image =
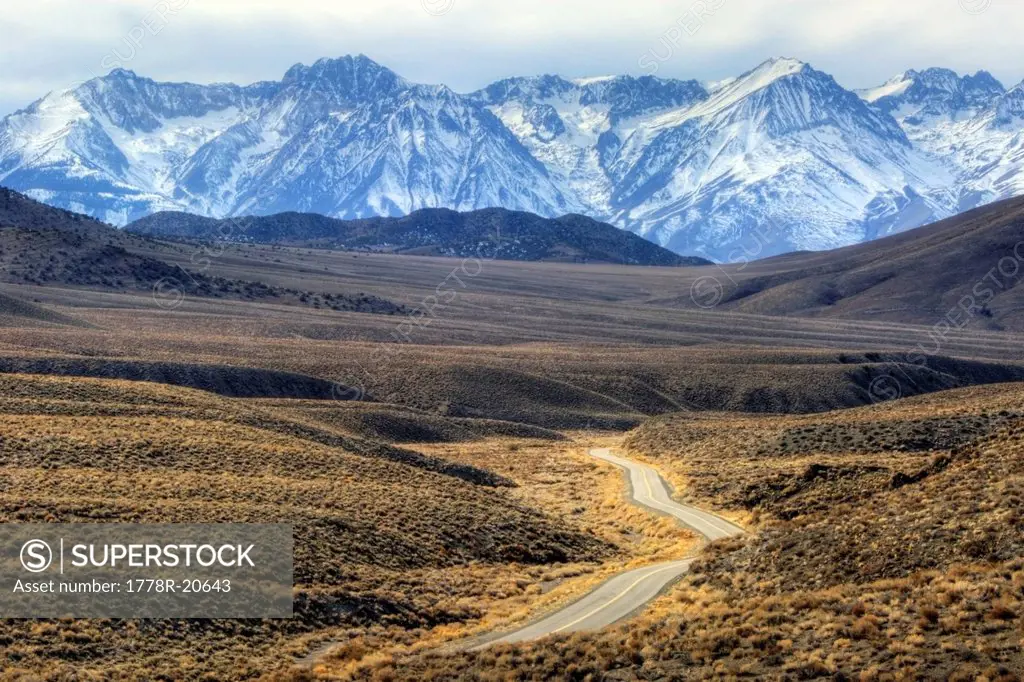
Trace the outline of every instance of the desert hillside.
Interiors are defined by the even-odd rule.
[[[1024,398],[1018,386],[961,390],[861,409],[807,416],[674,415],[649,422],[626,439],[630,454],[667,470],[683,496],[712,508],[744,511],[753,536],[714,544],[683,581],[636,619],[605,632],[556,637],[529,646],[501,647],[455,658],[427,653],[365,663],[353,676],[365,680],[395,673],[400,679],[476,679],[488,675],[498,678],[526,669],[543,678],[570,672],[572,679],[619,680],[674,679],[896,679],[1015,680],[1024,666],[1024,525],[1019,510],[1024,487]]]

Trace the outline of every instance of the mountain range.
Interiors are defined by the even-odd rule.
[[[471,93],[457,93],[446,87],[412,83],[363,55],[293,66],[280,81],[248,85],[159,83],[123,69],[49,95],[0,121],[0,183],[52,204],[121,226],[157,211],[184,211],[216,218],[298,211],[345,219],[397,216],[436,207],[465,211],[498,207],[552,217],[578,213],[628,229],[676,252],[724,261],[741,261],[794,251],[832,249],[900,232],[1024,191],[1024,83],[1008,90],[986,71],[965,77],[944,69],[909,71],[876,88],[853,92],[829,75],[795,59],[773,59],[736,78],[714,84],[651,77],[615,76],[570,80],[555,76],[508,78]]]

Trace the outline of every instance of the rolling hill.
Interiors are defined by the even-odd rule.
[[[550,297],[552,284],[572,289],[565,296],[596,301],[620,300],[630,306],[632,318],[644,310],[661,321],[630,326],[630,334],[653,335],[659,326],[674,325],[673,308],[714,313],[722,330],[750,322],[719,315],[757,315],[764,324],[770,318],[813,318],[919,325],[936,336],[923,351],[929,354],[955,355],[950,330],[1021,331],[1024,325],[1024,198],[1005,200],[929,225],[871,242],[824,252],[802,252],[716,267],[684,267],[691,262],[621,230],[574,215],[553,220],[496,208],[464,214],[443,210],[423,210],[406,217],[343,221],[312,214],[290,214],[219,221],[188,214],[160,213],[133,224],[132,231],[119,230],[79,215],[52,208],[6,190],[0,190],[0,281],[21,284],[54,284],[147,290],[166,278],[185,281],[184,295],[293,303],[330,310],[396,313],[406,309],[390,300],[418,301],[412,290],[432,292],[451,270],[451,259],[432,257],[441,254],[488,260],[487,277],[475,277],[472,291]],[[556,326],[543,322],[545,338],[561,328],[591,326],[587,333],[606,339],[612,328],[570,313]],[[202,271],[185,277],[192,265],[189,256],[210,246],[216,243],[218,278]],[[621,262],[684,266],[670,269],[627,267]],[[170,239],[202,241],[193,245],[164,241]],[[339,248],[363,250],[357,254],[338,252]]]
[[[532,569],[539,577],[557,564],[593,562],[619,550],[570,519],[549,513],[517,498],[508,479],[472,466],[444,461],[354,433],[347,428],[347,414],[368,415],[369,406],[326,401],[262,401],[226,398],[181,387],[118,380],[0,374],[0,463],[5,471],[0,493],[0,523],[139,523],[287,523],[295,527],[295,618],[273,621],[162,620],[153,622],[71,619],[41,621],[5,619],[0,626],[2,676],[59,677],[87,672],[96,678],[239,679],[286,668],[312,643],[351,631],[393,628],[395,633],[476,620],[493,592]],[[463,430],[457,421],[433,419],[436,427]],[[468,586],[479,596],[473,602],[462,599]],[[53,647],[54,638],[75,644]],[[318,407],[330,413],[320,418],[312,410]]]
[[[721,306],[729,310],[770,315],[793,315],[915,323],[946,329],[971,328],[1024,331],[1024,233],[1024,197],[996,203],[934,224],[872,242],[826,252],[792,254],[723,269],[713,274],[721,286]]]
[[[15,297],[0,293],[0,326],[8,326],[12,327],[38,325],[83,325],[83,323],[71,317],[56,312]]]
[[[111,227],[86,216],[51,207],[0,186],[0,282],[39,285],[61,285],[124,290],[151,291],[161,306],[174,307],[186,296],[270,301],[331,309],[390,314],[404,311],[402,306],[380,298],[363,294],[327,294],[270,286],[261,282],[212,276],[203,271],[203,259],[185,257],[188,268],[171,262],[184,260],[181,249]]]
[[[499,258],[503,260],[593,262],[668,266],[709,264],[705,259],[679,256],[636,235],[580,215],[571,215],[550,219],[528,213],[492,208],[464,213],[443,209],[422,209],[402,218],[376,218],[346,221],[308,213],[288,213],[217,220],[180,212],[160,212],[131,223],[127,231],[154,237],[183,238],[211,241],[247,242],[332,249],[354,249],[460,257]]]

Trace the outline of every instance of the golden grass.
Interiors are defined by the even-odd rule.
[[[525,505],[547,510],[554,518],[561,518],[621,549],[616,556],[604,562],[566,563],[542,572],[521,572],[502,600],[491,600],[480,620],[467,624],[456,623],[438,627],[410,645],[378,649],[367,647],[365,641],[355,648],[347,641],[327,650],[315,668],[318,674],[342,679],[381,662],[433,649],[452,651],[463,649],[478,636],[511,629],[565,606],[617,573],[653,563],[681,558],[692,553],[698,544],[695,535],[667,517],[657,516],[629,502],[622,471],[587,455],[588,448],[615,446],[622,439],[618,436],[576,432],[577,441],[553,444],[524,441],[495,440],[472,444],[419,446],[425,452],[448,460],[486,467],[517,481],[518,487],[511,493]]]
[[[416,642],[441,625],[477,623],[492,603],[515,602],[566,566],[594,565],[618,551],[612,543],[589,532],[572,517],[542,511],[509,487],[497,487],[422,468],[419,453],[407,463],[393,458],[395,448],[331,430],[326,419],[315,429],[288,414],[304,415],[303,404],[232,400],[184,389],[120,381],[3,375],[0,385],[0,522],[281,522],[295,525],[296,618],[290,621],[163,621],[156,623],[97,621],[7,621],[0,625],[4,677],[18,670],[56,678],[72,673],[130,680],[148,672],[174,679],[201,677],[203,673],[232,679],[289,667],[320,641],[370,636],[392,644]]]
[[[449,680],[561,679],[580,680],[703,679],[1019,680],[1024,672],[1024,470],[1024,420],[1014,413],[1024,402],[1024,388],[1009,386],[963,390],[858,410],[803,417],[745,417],[734,415],[682,415],[653,421],[630,437],[631,456],[642,457],[696,485],[685,492],[698,503],[726,505],[747,501],[743,510],[760,524],[753,536],[713,544],[679,585],[630,622],[602,632],[553,637],[531,644],[499,646],[476,654],[427,649],[415,655],[394,656],[347,669],[342,679]],[[816,445],[791,443],[794,429],[810,429]]]

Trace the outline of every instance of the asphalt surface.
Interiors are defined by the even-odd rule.
[[[590,455],[616,465],[628,471],[631,487],[632,499],[641,505],[672,516],[685,525],[711,541],[742,535],[745,530],[718,516],[687,505],[680,504],[672,499],[667,485],[656,470],[649,466],[611,455],[610,449],[603,448],[590,450]]]
[[[695,559],[691,558],[649,566],[622,573],[611,578],[581,599],[555,613],[521,629],[475,647],[480,649],[501,643],[514,643],[533,640],[552,634],[597,630],[623,619],[640,609],[657,596],[669,585],[687,572]],[[623,468],[629,475],[632,499],[638,504],[672,516],[710,541],[744,534],[743,529],[715,515],[672,500],[668,486],[654,468],[612,455],[610,449],[591,449],[590,455]]]

